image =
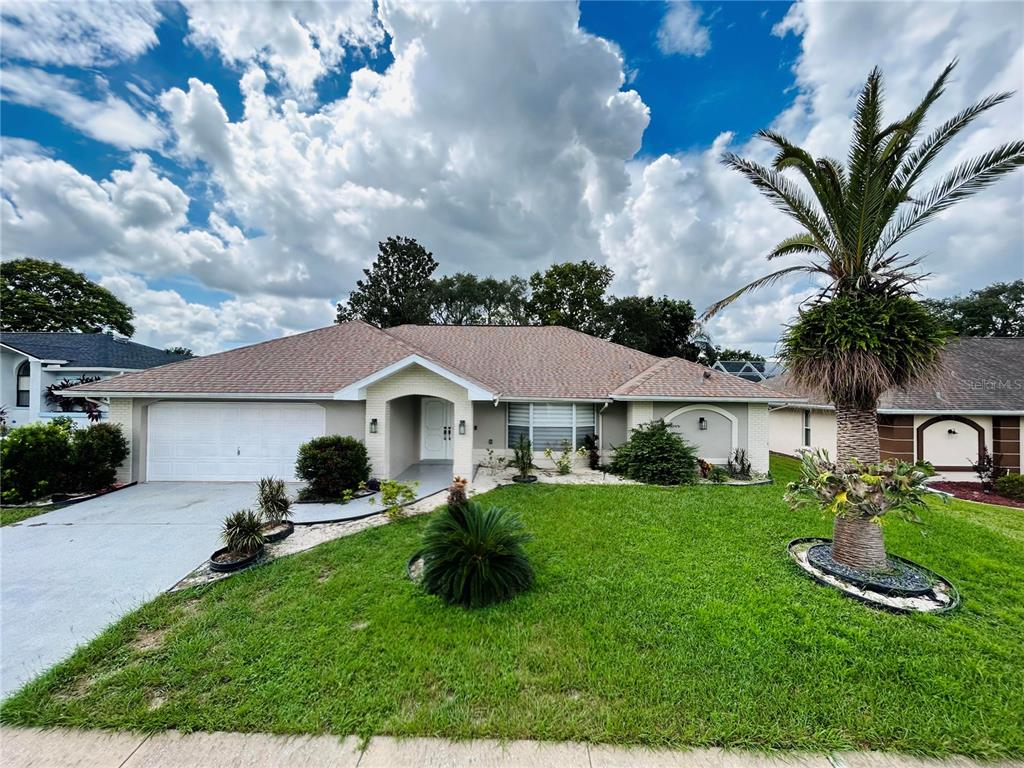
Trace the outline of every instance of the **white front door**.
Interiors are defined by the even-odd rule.
[[[445,400],[434,398],[423,398],[421,404],[421,459],[425,460],[429,459],[452,460],[453,452],[452,448],[453,442],[453,407],[451,403]]]

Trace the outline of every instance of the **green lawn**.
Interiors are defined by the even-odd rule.
[[[0,526],[6,526],[48,512],[53,511],[54,507],[26,507],[8,508],[0,509]]]
[[[423,531],[423,517],[377,528],[250,571],[205,589],[159,598],[113,626],[95,641],[4,703],[0,717],[6,723],[41,726],[379,734],[587,740],[598,742],[812,749],[869,748],[940,754],[958,752],[983,757],[1024,757],[1024,549],[1020,536],[1021,510],[937,502],[922,527],[891,521],[886,534],[892,551],[912,558],[954,580],[964,596],[960,611],[936,617],[885,614],[815,584],[790,564],[784,545],[796,536],[829,534],[831,523],[812,511],[791,512],[781,501],[782,487],[696,487],[542,486],[500,488],[485,499],[520,511],[536,539],[528,547],[538,575],[534,591],[509,603],[476,612],[444,607],[406,581],[404,568]],[[783,481],[794,471],[794,463],[775,459],[775,475]]]

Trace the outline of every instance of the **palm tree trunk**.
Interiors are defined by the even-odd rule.
[[[831,556],[838,562],[861,570],[884,570],[887,566],[882,527],[865,517],[850,517],[836,516]],[[843,467],[855,458],[864,463],[875,463],[880,461],[880,448],[876,407],[863,408],[847,404],[836,404],[837,428],[837,463]]]
[[[880,461],[880,447],[876,407],[863,408],[852,405],[836,403],[837,449],[836,463],[843,466],[853,458],[865,463],[876,463]]]
[[[834,534],[832,546],[832,558],[838,562],[857,569],[872,571],[884,570],[888,567],[882,529],[880,525],[863,516],[852,517],[836,516],[834,524]]]

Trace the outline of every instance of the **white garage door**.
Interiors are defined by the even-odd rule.
[[[275,403],[202,403],[168,402],[154,404],[148,408],[147,475],[148,481],[254,481],[266,475],[294,481],[294,466],[299,445],[313,437],[325,434],[325,409],[318,405]]]

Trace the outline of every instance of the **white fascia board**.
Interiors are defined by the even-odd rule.
[[[712,396],[694,397],[666,396],[612,396],[611,399],[617,401],[642,401],[665,402],[690,402],[694,403],[707,402],[746,402],[776,404],[792,403],[797,404],[803,404],[807,400],[802,398],[791,398],[781,399],[777,397],[716,397]]]
[[[40,359],[22,350],[0,341],[0,347],[16,354],[21,355],[32,361],[38,361],[42,362]]]
[[[466,389],[470,400],[490,400],[494,398],[495,394],[475,383],[417,354],[408,356],[369,375],[333,393],[333,399],[350,401],[365,400],[367,387],[412,365],[418,365],[459,386]]]
[[[131,373],[140,371],[140,369],[102,367],[77,366],[48,365],[43,369],[49,371],[74,372],[93,372],[116,373]]]
[[[141,391],[135,392],[90,390],[86,391],[71,389],[59,390],[56,394],[66,397],[109,397],[127,399],[213,400],[331,400],[331,393],[234,393],[212,392],[204,393],[186,392],[149,392]]]
[[[611,402],[611,398],[584,398],[562,397],[523,397],[499,396],[500,402],[519,402],[542,403],[548,402],[565,403],[586,403],[605,404]]]
[[[881,414],[894,415],[943,415],[1004,416],[1024,416],[1024,410],[965,409],[898,409],[880,408],[876,411]]]

